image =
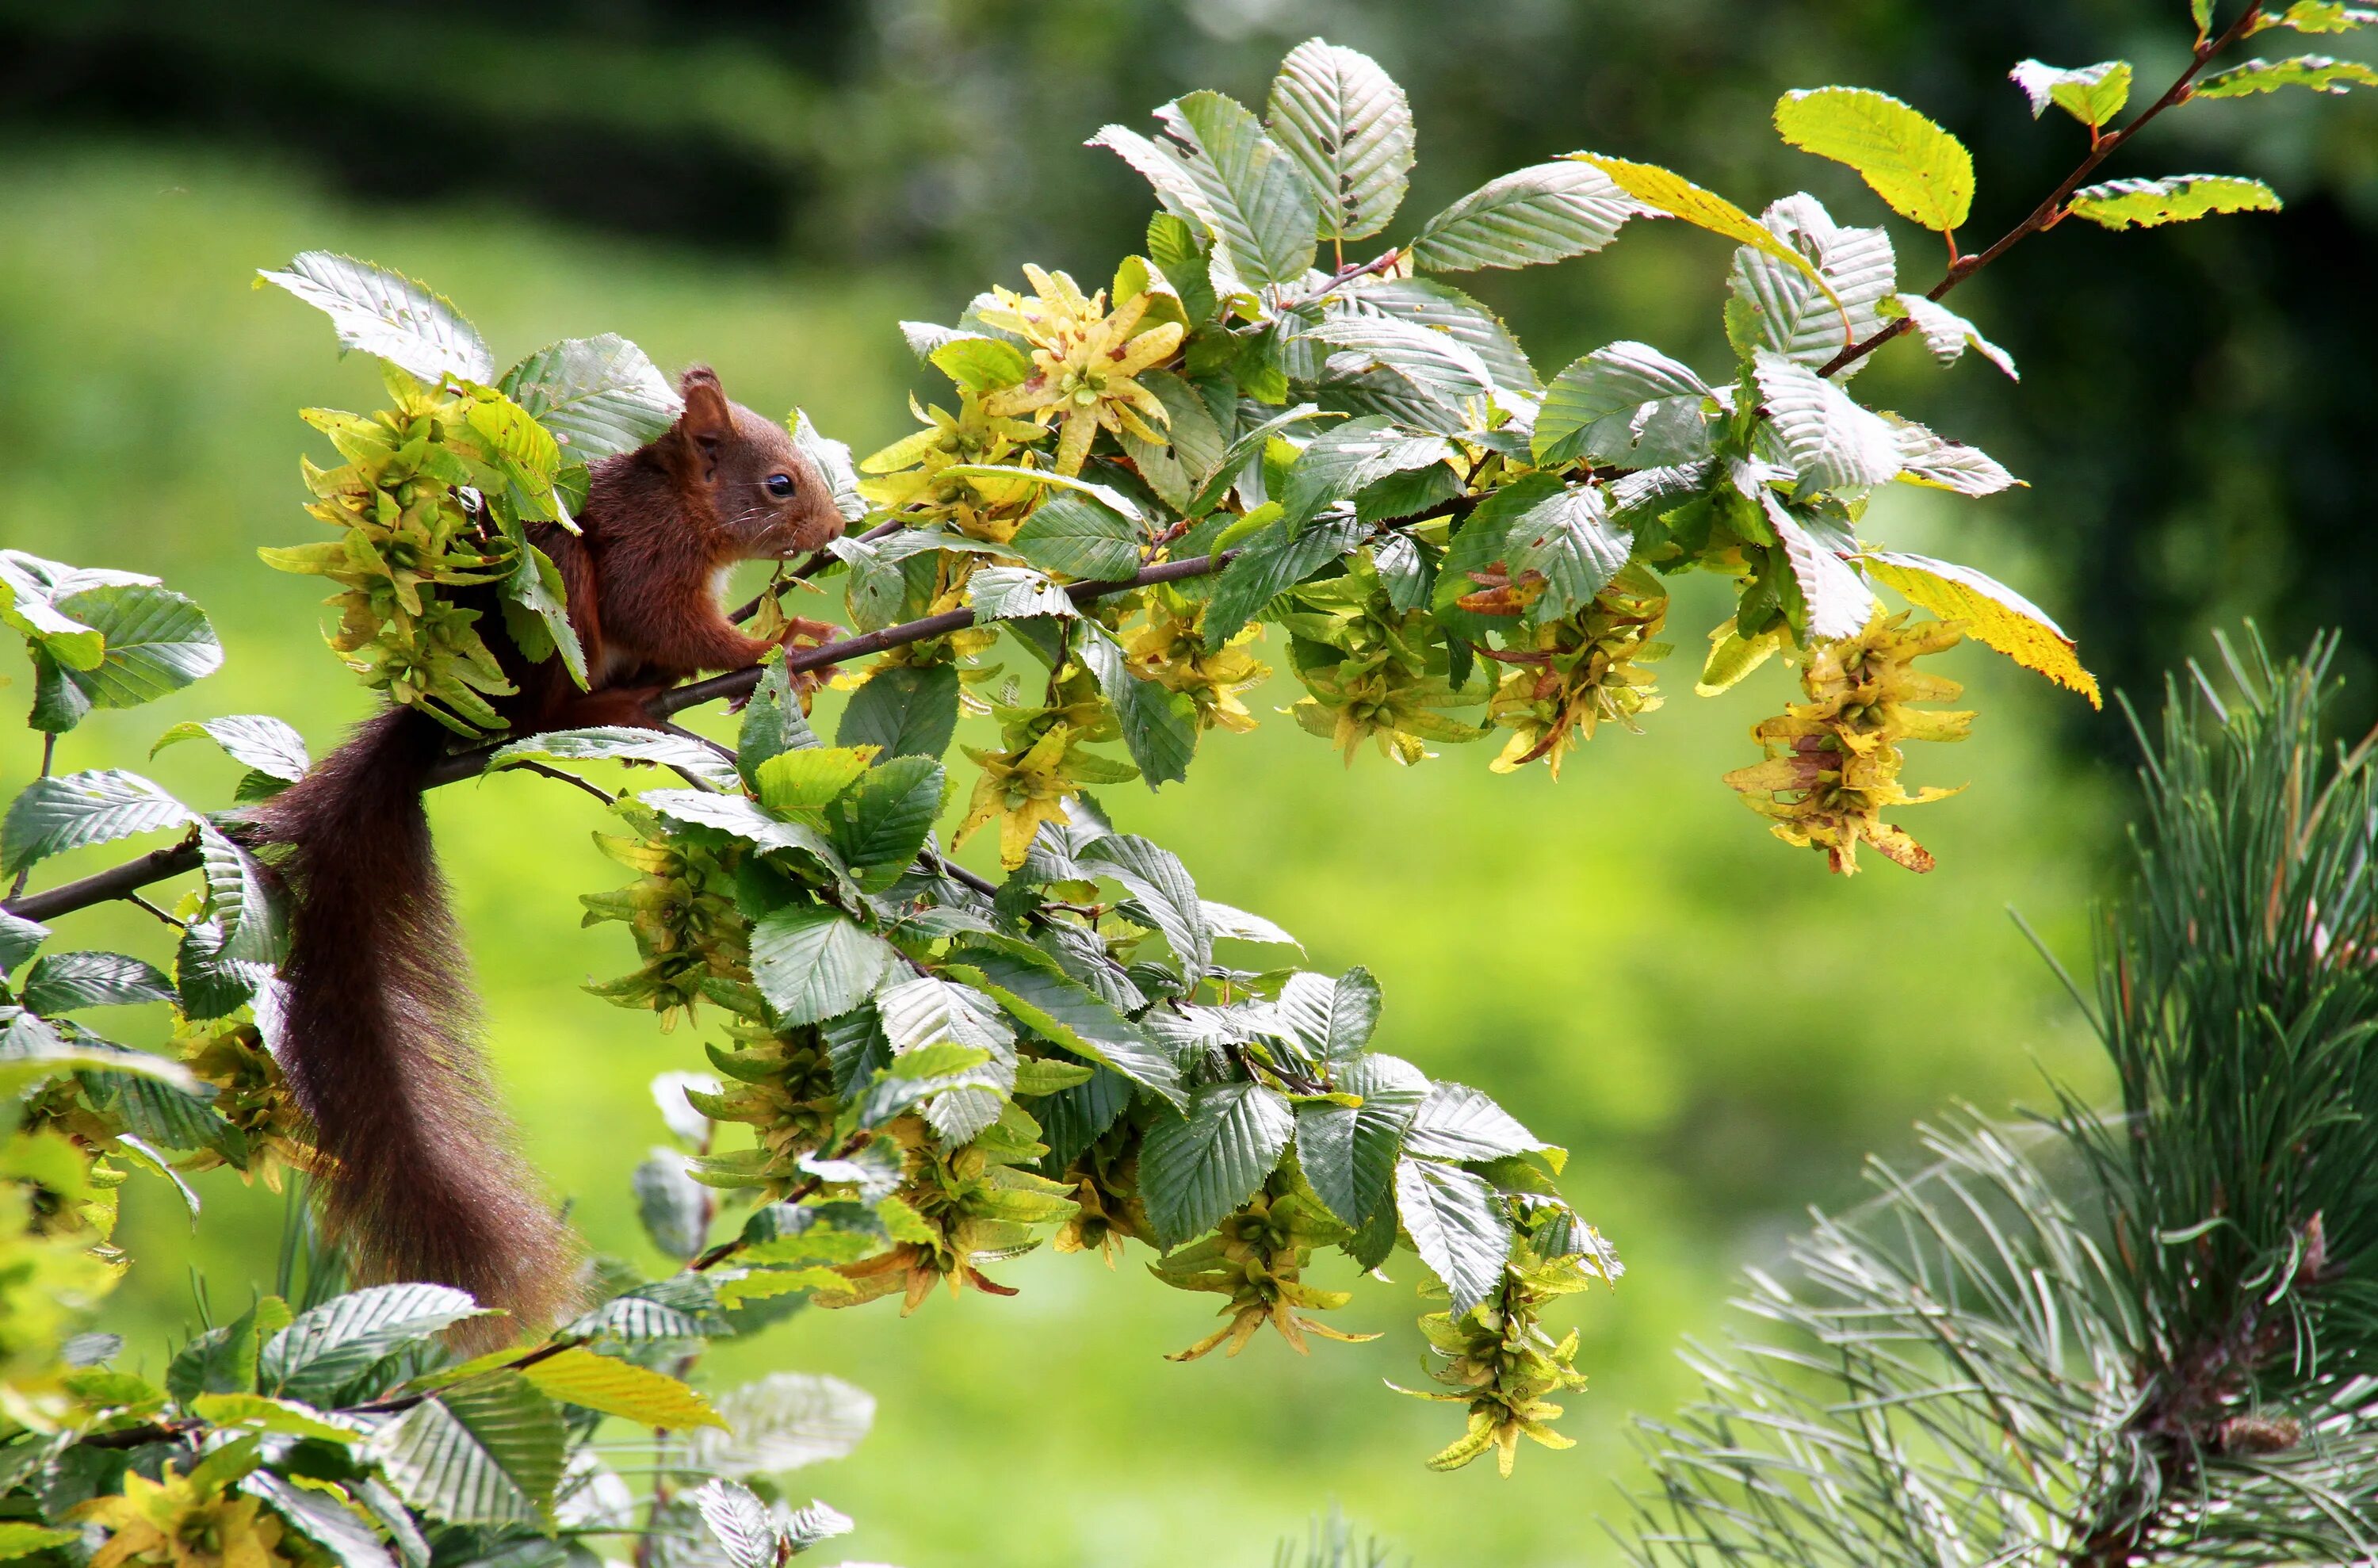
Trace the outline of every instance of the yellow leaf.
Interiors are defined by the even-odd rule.
[[[1961,624],[1964,633],[2021,664],[2085,696],[2095,707],[2103,707],[2097,681],[2077,660],[2073,643],[2048,616],[2013,590],[1973,569],[1917,555],[1879,552],[1864,558],[1870,575],[1916,605]]]
[[[1946,233],[1966,222],[1976,186],[1971,154],[1958,139],[1924,115],[1890,95],[1864,89],[1829,87],[1788,92],[1775,105],[1774,125],[1785,141],[1812,153],[1848,164],[1895,211],[1926,227]]]
[[[679,1381],[656,1371],[577,1347],[520,1369],[520,1374],[542,1393],[556,1400],[649,1426],[679,1429],[704,1426],[732,1430],[703,1395]]]
[[[1597,167],[1630,196],[1659,211],[1757,248],[1793,266],[1810,278],[1848,320],[1841,300],[1815,264],[1740,208],[1664,168],[1588,152],[1576,152],[1566,156]]]
[[[847,1290],[849,1281],[833,1269],[819,1265],[791,1270],[757,1271],[718,1284],[717,1296],[722,1305],[730,1309],[750,1301],[803,1290]]]

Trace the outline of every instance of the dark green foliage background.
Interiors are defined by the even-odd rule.
[[[372,406],[370,368],[332,363],[312,314],[246,288],[247,270],[316,245],[370,256],[436,282],[505,348],[616,329],[668,367],[708,358],[738,397],[775,413],[797,402],[864,452],[907,429],[898,317],[943,319],[1027,259],[1093,274],[1135,242],[1145,191],[1082,137],[1192,85],[1257,96],[1284,44],[1315,31],[1373,53],[1411,90],[1422,139],[1414,212],[1517,163],[1583,144],[1671,163],[1748,205],[1804,185],[1868,222],[1876,209],[1844,173],[1773,146],[1764,116],[1782,88],[1840,79],[1902,92],[1970,140],[1983,176],[1977,228],[2012,219],[2069,161],[2071,127],[2035,127],[1998,72],[2026,53],[2070,65],[2130,52],[2155,78],[2186,20],[2178,0],[2053,7],[1680,4],[1479,6],[1450,39],[1434,5],[911,6],[351,8],[338,27],[311,8],[0,4],[0,538],[47,556],[158,573],[213,610],[231,656],[225,673],[149,710],[98,715],[68,742],[70,766],[134,765],[173,719],[270,709],[325,748],[364,697],[317,641],[312,585],[267,573],[252,549],[300,537],[297,405]],[[1916,825],[1943,870],[1836,882],[1768,839],[1716,778],[1751,754],[1745,729],[1784,696],[1778,669],[1719,703],[1692,698],[1687,646],[1650,736],[1606,733],[1550,780],[1490,778],[1478,748],[1402,774],[1367,755],[1350,772],[1256,694],[1265,728],[1162,795],[1109,790],[1118,819],[1179,848],[1208,893],[1279,918],[1327,969],[1370,963],[1388,996],[1380,1043],[1443,1076],[1471,1078],[1578,1153],[1566,1187],[1635,1270],[1579,1309],[1595,1390],[1572,1407],[1578,1453],[1537,1456],[1513,1482],[1422,1472],[1436,1413],[1376,1391],[1416,1371],[1409,1285],[1359,1294],[1347,1326],[1388,1330],[1386,1345],[1171,1368],[1157,1357],[1206,1333],[1205,1306],[1072,1259],[1012,1265],[1022,1297],[807,1317],[724,1357],[723,1378],[784,1364],[850,1376],[883,1398],[877,1436],[815,1486],[863,1522],[850,1555],[908,1564],[1253,1562],[1330,1495],[1426,1563],[1602,1560],[1626,1408],[1666,1409],[1686,1382],[1667,1355],[1679,1331],[1708,1329],[1735,1263],[1768,1256],[1800,1203],[1850,1196],[1855,1159],[1954,1094],[1996,1110],[2036,1092],[2033,1057],[2092,1070],[2060,996],[2000,911],[2012,899],[2073,951],[2118,790],[2119,728],[1979,649],[1947,657],[1987,715],[1974,742],[1915,760],[1916,778],[1976,787]],[[1990,449],[2037,488],[1975,507],[1902,497],[1892,538],[1976,561],[2056,612],[2101,673],[2129,684],[2173,661],[2214,612],[2261,609],[2283,631],[2339,620],[2367,657],[2378,625],[2347,600],[2375,567],[2353,477],[2370,430],[2372,238],[2378,232],[2378,102],[2205,104],[2116,175],[2231,167],[2270,177],[2292,210],[2137,237],[2063,231],[2019,252],[1958,302],[2023,363],[2021,389],[1970,364],[1943,378],[1894,347],[1861,390]],[[699,1053],[575,989],[631,961],[617,932],[579,932],[574,895],[618,880],[592,847],[593,802],[511,775],[443,792],[435,808],[505,1072],[532,1148],[598,1245],[636,1247],[625,1174],[659,1132],[643,1082]],[[1583,261],[1478,281],[1546,368],[1620,334],[1693,353],[1717,342],[1723,243],[1665,223]],[[187,1314],[182,1224],[160,1189],[136,1188],[129,1240],[152,1370]],[[203,1261],[221,1302],[268,1271],[280,1205],[213,1177]],[[232,766],[183,747],[152,767],[187,800],[227,799]],[[102,913],[77,928],[80,946],[138,945],[142,916]],[[10,792],[35,761],[21,737],[0,753]]]

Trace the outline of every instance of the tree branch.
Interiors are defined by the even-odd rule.
[[[200,863],[195,838],[180,844],[155,850],[86,878],[0,902],[0,910],[22,919],[42,921],[129,896],[142,887],[197,869]],[[793,673],[819,669],[895,647],[947,635],[975,625],[975,612],[969,609],[944,612],[819,646],[788,653],[785,667]],[[1199,577],[1220,571],[1238,552],[1232,550],[1151,565],[1127,580],[1074,583],[1064,589],[1077,605],[1147,586]],[[762,670],[755,667],[675,687],[657,695],[647,706],[658,728],[668,729],[667,717],[705,703],[748,694],[760,681]],[[480,775],[502,742],[448,756],[431,770],[426,787],[434,788]],[[572,782],[599,794],[594,786],[572,778]]]
[[[2109,135],[2093,138],[2092,148],[2073,171],[2021,222],[1984,250],[1955,259],[1944,277],[1925,295],[1935,302],[2032,234],[2041,233],[2061,221],[2063,203],[2098,166],[2160,115],[2191,96],[2194,79],[2217,54],[2243,37],[2264,10],[2263,0],[2252,0],[2224,32],[2197,43],[2188,67],[2156,101],[2123,127]],[[1844,349],[1816,372],[1829,379],[1913,328],[1912,318],[1900,317],[1864,340]]]

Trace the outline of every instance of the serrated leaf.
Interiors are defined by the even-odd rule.
[[[1186,977],[1195,982],[1210,967],[1212,940],[1193,878],[1179,857],[1143,837],[1117,834],[1100,838],[1079,854],[1076,863],[1093,874],[1111,876],[1122,883],[1152,918],[1185,967]]]
[[[280,963],[283,956],[283,923],[270,883],[250,853],[210,825],[201,824],[198,834],[200,862],[209,894],[209,908],[220,937],[209,957],[213,964],[247,975]]]
[[[1534,397],[1542,386],[1523,349],[1507,325],[1487,307],[1458,288],[1433,278],[1360,278],[1340,289],[1328,304],[1333,310],[1380,313],[1447,334],[1477,354],[1499,387]]]
[[[895,756],[869,768],[854,785],[841,792],[826,808],[826,827],[863,892],[883,893],[906,873],[923,848],[943,803],[945,778],[942,765],[929,756]]]
[[[454,1525],[542,1526],[563,1471],[567,1429],[560,1410],[517,1371],[502,1371],[432,1396],[378,1432],[371,1445],[384,1475],[407,1503],[434,1518]]]
[[[1921,295],[1899,294],[1885,302],[1882,313],[1887,316],[1904,315],[1910,319],[1937,362],[1944,366],[1954,364],[1970,345],[2012,380],[2021,380],[2010,355],[1985,337],[1968,320]]]
[[[1479,355],[1450,334],[1395,317],[1339,313],[1327,315],[1305,333],[1409,381],[1425,394],[1452,406],[1494,394],[1494,377]]]
[[[1917,423],[1894,421],[1892,426],[1904,465],[1901,480],[1972,496],[1994,494],[2022,483],[1979,448],[1947,440]]]
[[[2077,660],[2074,643],[2051,618],[2011,588],[1973,569],[1923,556],[1880,551],[1867,558],[1871,575],[1919,606],[1960,623],[1967,633],[2019,663],[2086,697],[2095,707],[2103,706],[2097,681]]]
[[[703,1428],[731,1429],[705,1397],[677,1379],[625,1360],[576,1346],[520,1369],[520,1375],[550,1399],[646,1426],[679,1430]]]
[[[360,1442],[370,1435],[370,1427],[327,1413],[301,1402],[241,1392],[200,1393],[185,1402],[193,1414],[217,1426],[251,1426],[265,1431],[346,1443]]]
[[[0,823],[0,874],[11,874],[61,852],[197,821],[196,814],[150,780],[121,770],[106,769],[39,778],[19,793]]]
[[[335,1297],[304,1312],[265,1344],[258,1361],[260,1391],[321,1404],[329,1403],[344,1385],[400,1346],[426,1340],[450,1325],[484,1314],[467,1293],[447,1286],[421,1283],[368,1286]]]
[[[1159,1246],[1170,1249],[1206,1232],[1252,1197],[1277,1165],[1295,1128],[1295,1116],[1283,1096],[1256,1083],[1240,1081],[1207,1085],[1196,1091],[1183,1117],[1160,1117],[1147,1135],[1140,1163],[1140,1193]]]
[[[615,333],[561,341],[530,355],[504,373],[498,388],[537,421],[570,452],[571,462],[585,464],[636,450],[668,431],[681,409],[682,400],[641,348]]]
[[[1754,373],[1764,411],[1785,456],[1805,485],[1826,489],[1871,486],[1894,478],[1902,466],[1896,440],[1887,420],[1856,402],[1844,389],[1800,364],[1763,349],[1757,356]]]
[[[931,350],[926,357],[934,367],[945,372],[959,387],[977,392],[985,392],[1019,384],[1032,374],[1032,363],[1020,347],[1003,338],[970,335],[954,338]]]
[[[2110,126],[2128,102],[2133,74],[2132,66],[2126,61],[2108,61],[2072,69],[2050,66],[2036,59],[2024,59],[2009,73],[2011,78],[2024,93],[2036,120],[2051,103],[2066,111],[2079,123],[2095,130]]]
[[[880,758],[906,755],[939,756],[951,742],[958,715],[959,681],[955,665],[938,664],[928,666],[876,667],[845,708],[835,740],[844,748],[877,745]]]
[[[1358,966],[1335,980],[1305,971],[1291,974],[1283,985],[1277,1006],[1281,1018],[1313,1055],[1323,1061],[1352,1061],[1358,1056],[1375,1031],[1384,1003],[1379,985],[1367,969]]]
[[[1928,228],[1944,233],[1963,225],[1969,214],[1976,184],[1971,155],[1960,141],[1932,120],[1893,97],[1866,89],[1831,87],[1786,92],[1774,108],[1774,125],[1785,142],[1852,167],[1895,211]]]
[[[44,954],[28,970],[18,999],[31,1011],[48,1018],[86,1007],[137,1005],[175,999],[175,991],[169,978],[146,961],[129,955],[98,951],[67,951]]]
[[[1531,571],[1543,574],[1546,585],[1530,612],[1537,623],[1552,621],[1591,601],[1627,563],[1633,539],[1612,521],[1603,491],[1596,486],[1569,486],[1518,516],[1505,539],[1506,559],[1513,575]]]
[[[1151,789],[1183,778],[1195,749],[1197,730],[1187,699],[1134,673],[1120,645],[1103,627],[1086,621],[1075,652],[1099,683],[1100,691],[1114,710],[1128,752]]]
[[[1280,591],[1296,584],[1360,544],[1370,531],[1356,519],[1324,519],[1295,534],[1275,522],[1250,536],[1217,580],[1205,614],[1202,634],[1210,647],[1224,645]]]
[[[1455,453],[1451,443],[1442,436],[1406,430],[1381,417],[1352,418],[1321,432],[1303,450],[1291,468],[1281,502],[1285,525],[1295,531],[1327,507],[1350,499],[1380,477],[1449,460]]]
[[[1358,1229],[1380,1215],[1393,1188],[1396,1166],[1410,1123],[1430,1090],[1427,1079],[1415,1067],[1393,1056],[1367,1053],[1350,1061],[1335,1074],[1335,1087],[1362,1098],[1359,1107],[1313,1101],[1297,1106],[1297,1149],[1300,1166],[1327,1206],[1344,1223]]]
[[[1415,153],[1412,120],[1404,92],[1370,57],[1316,38],[1297,45],[1284,60],[1272,87],[1267,116],[1271,136],[1303,173],[1314,192],[1321,238],[1364,238],[1382,231],[1402,200]]]
[[[733,1568],[776,1568],[784,1543],[778,1526],[768,1505],[748,1489],[731,1481],[714,1478],[687,1497]]]
[[[1656,466],[1704,454],[1709,447],[1700,409],[1711,390],[1690,368],[1640,342],[1620,341],[1584,356],[1563,369],[1547,388],[1531,439],[1534,463],[1547,467],[1582,457],[1636,466]]]
[[[177,723],[164,731],[151,747],[151,756],[181,740],[209,738],[233,759],[283,783],[299,780],[310,766],[310,756],[303,739],[294,728],[279,718],[261,715],[240,715],[210,720]]]
[[[1303,951],[1303,944],[1284,928],[1265,917],[1216,900],[1203,899],[1200,906],[1207,926],[1216,937],[1291,947]]]
[[[70,729],[93,707],[129,708],[188,685],[222,668],[223,651],[208,618],[193,600],[161,585],[136,583],[104,585],[60,596],[55,607],[102,635],[102,657],[90,669],[77,669],[48,658],[36,658],[37,693],[33,727],[54,732]]]
[[[1814,280],[1829,299],[1833,298],[1831,283],[1823,279],[1813,262],[1783,242],[1739,207],[1664,168],[1591,152],[1578,152],[1567,156],[1601,171],[1635,201],[1656,215],[1667,215],[1763,250]]]
[[[2292,86],[2327,94],[2342,94],[2354,86],[2378,86],[2378,68],[2361,62],[2340,60],[2320,55],[2305,55],[2288,58],[2252,60],[2197,81],[2192,96],[2201,98],[2231,98],[2275,91]]]
[[[864,1391],[835,1377],[779,1371],[723,1393],[713,1403],[728,1428],[724,1430],[703,1429],[691,1434],[690,1461],[696,1467],[731,1478],[778,1473],[849,1454],[871,1429],[876,1400]]]
[[[2072,214],[2113,230],[2156,226],[2224,213],[2280,211],[2283,203],[2273,190],[2259,180],[2238,176],[2193,175],[2151,179],[2128,179],[2107,182],[2076,191],[2067,203]]]
[[[1022,944],[990,946],[979,942],[955,949],[945,968],[949,973],[992,994],[1008,1012],[1040,1035],[1150,1090],[1177,1105],[1183,1102],[1178,1067],[1171,1056],[1113,1007],[1065,974],[1053,959]]]
[[[1171,155],[1183,182],[1174,192],[1216,237],[1216,269],[1238,286],[1217,285],[1221,293],[1299,282],[1314,260],[1316,229],[1315,196],[1299,168],[1267,135],[1252,112],[1225,95],[1208,90],[1189,93],[1159,112],[1159,120],[1183,151]]]
[[[1515,268],[1551,262],[1599,249],[1610,242],[1627,220],[1643,211],[1605,170],[1555,161],[1526,167],[1497,178],[1455,202],[1428,222],[1406,249],[1414,266],[1423,271],[1458,271],[1489,268]]]
[[[1061,492],[1049,498],[1027,517],[1009,543],[1032,566],[1083,580],[1119,581],[1131,579],[1142,564],[1143,539],[1136,524],[1085,497]]]
[[[78,1530],[55,1528],[21,1521],[0,1522],[0,1561],[20,1558],[78,1541],[82,1533]]]
[[[1735,251],[1729,277],[1733,299],[1727,313],[1728,337],[1738,353],[1747,356],[1762,346],[1814,368],[1827,363],[1844,349],[1870,336],[1881,324],[1880,305],[1895,289],[1895,255],[1884,229],[1837,226],[1820,201],[1804,193],[1771,202],[1759,221],[1785,243],[1808,256],[1833,291],[1830,296],[1801,270],[1784,263],[1763,249],[1746,246]],[[1867,362],[1862,358],[1847,368],[1852,375]]]
[[[546,732],[504,745],[490,757],[486,766],[489,771],[518,766],[530,762],[638,761],[670,766],[691,774],[715,790],[732,790],[739,778],[734,765],[711,746],[688,736],[633,727],[599,727]]]
[[[265,1500],[296,1534],[322,1550],[340,1568],[394,1568],[395,1559],[363,1515],[335,1496],[291,1482],[267,1470],[258,1469],[241,1478],[239,1490]]]
[[[2260,16],[2249,31],[2249,36],[2275,28],[2282,27],[2306,33],[2334,33],[2353,30],[2364,26],[2378,24],[2378,8],[2348,4],[2345,0],[2295,0],[2283,12]]]
[[[814,748],[787,751],[761,763],[755,771],[755,784],[762,802],[771,813],[820,812],[867,772],[873,760],[872,754],[855,747]]]
[[[1457,1168],[1406,1157],[1398,1162],[1395,1176],[1397,1212],[1423,1260],[1448,1289],[1457,1319],[1477,1307],[1499,1287],[1511,1240],[1510,1227],[1490,1186],[1482,1177]]]
[[[713,1200],[709,1190],[688,1176],[686,1156],[679,1151],[655,1147],[631,1174],[631,1181],[638,1219],[650,1241],[664,1254],[683,1260],[695,1257],[704,1248]]]
[[[1072,618],[1079,613],[1074,599],[1044,573],[1030,567],[982,566],[967,579],[967,589],[979,625],[1003,620],[1044,616]]]
[[[570,1335],[609,1339],[629,1345],[677,1340],[692,1340],[731,1332],[731,1326],[721,1315],[715,1287],[703,1275],[681,1273],[622,1293],[569,1323],[562,1332]]]
[[[446,376],[481,384],[492,383],[497,374],[492,357],[479,334],[447,299],[400,272],[355,259],[320,250],[298,254],[282,271],[258,271],[260,277],[329,314],[342,346],[375,355],[425,380],[434,382]]]
[[[1559,1152],[1538,1138],[1481,1090],[1452,1083],[1435,1083],[1411,1120],[1404,1147],[1412,1154],[1463,1162],[1485,1162],[1534,1152]]]
[[[815,1023],[848,1011],[869,998],[898,956],[889,944],[837,910],[823,905],[798,905],[775,910],[753,923],[751,933],[751,965],[755,983],[782,1021],[789,1025]]]
[[[1818,639],[1853,636],[1864,629],[1877,606],[1873,595],[1855,567],[1808,528],[1797,513],[1780,500],[1772,490],[1761,485],[1758,499],[1785,554],[1787,563],[1805,603],[1808,633]]]
[[[644,791],[638,799],[666,818],[727,833],[766,850],[796,851],[817,861],[821,864],[839,871],[841,858],[823,832],[804,823],[779,819],[743,796],[697,790],[664,790]],[[801,754],[787,753],[771,760],[766,766]]]

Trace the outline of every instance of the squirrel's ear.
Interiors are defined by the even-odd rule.
[[[722,440],[733,431],[732,410],[715,373],[707,367],[698,366],[689,368],[680,379],[679,390],[684,400],[684,409],[678,422],[680,431],[691,439],[705,442]]]

